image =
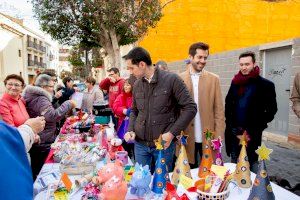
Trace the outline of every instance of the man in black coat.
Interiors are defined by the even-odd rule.
[[[139,164],[151,166],[156,160],[159,152],[156,150],[154,141],[162,134],[162,138],[165,142],[164,146],[165,150],[166,163],[170,172],[172,169],[172,161],[175,149],[175,145],[173,139],[181,133],[195,116],[197,108],[184,83],[180,77],[176,74],[162,70],[152,65],[150,54],[144,49],[140,47],[137,47],[133,49],[124,57],[128,68],[132,74],[138,78],[135,82],[133,89],[133,103],[130,115],[130,121],[128,131],[123,138],[127,141],[135,139],[135,159]]]
[[[264,78],[259,75],[260,70],[258,66],[256,66],[255,59],[255,54],[252,52],[244,52],[239,57],[240,71],[235,76],[232,81],[230,88],[225,100],[225,115],[226,119],[225,142],[227,155],[231,157],[231,162],[236,163],[241,149],[237,135],[241,135],[246,130],[250,138],[247,145],[247,153],[251,171],[256,172],[257,170],[258,157],[255,151],[261,144],[263,130],[267,127],[268,122],[272,121],[277,111],[277,106],[275,88],[274,84],[270,81]]]

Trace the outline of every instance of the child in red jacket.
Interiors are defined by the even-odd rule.
[[[134,87],[130,84],[128,79],[127,79],[124,84],[123,91],[120,95],[119,94],[113,104],[113,110],[114,114],[118,117],[118,131],[123,121],[124,120],[128,120],[131,111],[132,103],[132,87]],[[127,151],[129,156],[132,157],[133,153],[133,144],[129,144],[125,142],[123,142],[123,146],[126,151]],[[123,140],[122,136],[119,135],[119,137]],[[124,130],[124,133],[128,132],[126,131],[128,130]]]

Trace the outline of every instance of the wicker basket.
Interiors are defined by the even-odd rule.
[[[219,193],[208,193],[198,190],[197,191],[199,195],[199,199],[202,200],[224,200],[228,198],[230,193],[230,191],[228,188],[226,191]]]

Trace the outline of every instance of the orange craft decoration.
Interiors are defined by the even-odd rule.
[[[205,180],[206,176],[210,175],[210,169],[213,163],[212,153],[211,144],[211,140],[213,136],[213,133],[207,129],[204,133],[204,139],[202,149],[202,157],[201,162],[199,167],[198,176],[201,179],[195,182],[195,187],[202,191],[204,190]]]

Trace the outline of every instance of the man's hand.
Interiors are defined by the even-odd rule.
[[[45,118],[43,117],[37,117],[35,118],[31,118],[27,120],[24,124],[25,124],[31,127],[35,135],[36,134],[37,134],[44,130],[45,126]]]
[[[76,108],[76,102],[74,100],[70,100],[72,109],[75,108]]]
[[[165,142],[164,147],[164,149],[167,149],[170,145],[174,137],[174,136],[171,132],[167,132],[167,133],[162,134],[162,140],[166,141]]]
[[[124,139],[126,142],[133,141],[135,140],[136,134],[132,131],[130,132],[125,133],[124,138]]]
[[[116,81],[117,80],[113,77],[111,76],[107,77],[109,78],[111,83],[115,83]]]
[[[59,99],[62,95],[62,90],[60,90],[56,92],[54,96],[55,96],[56,99]]]

